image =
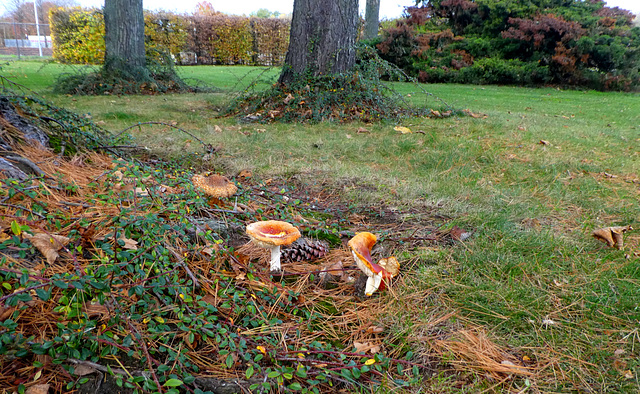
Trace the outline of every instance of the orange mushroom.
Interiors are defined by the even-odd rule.
[[[360,232],[355,235],[348,243],[354,257],[356,264],[368,277],[365,290],[365,295],[370,296],[378,289],[383,290],[385,287],[384,282],[390,280],[393,276],[380,265],[372,261],[371,254],[371,250],[377,239],[375,235],[369,232]]]
[[[210,196],[217,199],[229,197],[236,193],[238,187],[226,177],[218,174],[208,176],[198,175],[193,175],[192,180],[194,186],[203,191]]]
[[[270,272],[277,272],[281,271],[280,254],[280,247],[283,245],[288,245],[298,239],[301,235],[298,229],[289,223],[281,221],[271,220],[267,221],[262,221],[249,224],[246,229],[247,234],[255,244],[271,251]]]

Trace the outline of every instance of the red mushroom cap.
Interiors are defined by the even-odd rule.
[[[379,272],[384,269],[372,261],[371,254],[371,250],[377,239],[375,235],[369,232],[359,232],[348,243],[348,245],[352,251],[357,265],[363,272],[369,276],[379,273]]]
[[[281,221],[271,220],[267,221],[262,221],[249,224],[246,229],[246,232],[256,243],[264,245],[264,247],[271,247],[275,246],[288,245],[298,239],[301,235],[298,229],[289,223]]]

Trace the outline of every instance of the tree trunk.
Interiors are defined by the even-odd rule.
[[[379,28],[379,18],[380,0],[367,0],[366,3],[365,15],[364,34],[364,39],[372,39],[377,37]]]
[[[124,77],[138,77],[141,70],[145,68],[144,21],[142,0],[105,0],[104,12],[105,34],[105,57],[104,70],[109,74]]]
[[[355,48],[358,20],[358,0],[295,0],[291,25],[289,46],[284,65],[279,81],[284,84],[288,84],[299,76],[307,73],[311,76],[340,73],[350,70],[355,64]]]

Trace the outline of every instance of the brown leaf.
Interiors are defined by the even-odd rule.
[[[627,362],[623,360],[617,359],[615,359],[613,363],[613,366],[616,370],[620,371],[624,371],[627,367]]]
[[[138,248],[137,246],[138,242],[132,239],[126,238],[125,236],[122,236],[118,239],[124,241],[123,249],[133,250],[137,250]]]
[[[384,331],[384,328],[377,326],[374,325],[367,328],[366,332],[370,334],[375,333],[380,333]]]
[[[363,342],[363,343],[355,341],[354,341],[353,345],[357,352],[371,353],[374,354],[380,352],[381,348],[381,346],[368,342]]]
[[[15,307],[11,307],[7,308],[3,307],[0,307],[0,322],[4,322],[16,309]]]
[[[243,178],[251,178],[252,176],[252,172],[248,170],[241,170],[239,174],[236,176]]]
[[[459,241],[463,241],[470,237],[471,233],[461,228],[456,225],[454,225],[454,226],[450,231],[450,233],[453,239]]]
[[[367,129],[362,127],[359,127],[357,131],[357,133],[369,133],[371,132]]]
[[[32,237],[29,233],[24,233],[24,237],[30,241],[46,258],[48,264],[53,264],[59,255],[58,251],[70,242],[70,238],[64,236],[53,234],[50,235],[45,233],[36,233]]]
[[[88,315],[89,319],[96,318],[96,317],[101,320],[107,318],[109,315],[109,310],[105,306],[98,303],[85,303],[83,307],[83,311]]]
[[[83,376],[91,374],[97,371],[93,368],[83,364],[80,364],[74,367],[74,375],[79,376]]]
[[[294,99],[294,97],[290,92],[283,100],[283,102],[285,105],[289,103],[290,101]]]
[[[223,131],[221,127],[218,125],[214,125],[214,132],[219,133],[221,133]]]
[[[627,352],[623,349],[616,349],[614,352],[614,356],[618,357],[621,356]]]
[[[624,244],[623,237],[623,233],[634,229],[629,225],[627,226],[620,226],[608,227],[597,229],[593,231],[592,236],[597,239],[606,243],[610,247],[616,247],[621,250]]]
[[[25,394],[47,394],[49,390],[50,386],[49,384],[38,384],[36,385],[30,386],[30,387],[26,389]]]
[[[541,140],[540,139],[539,144],[544,145],[550,145],[550,142],[546,140]]]

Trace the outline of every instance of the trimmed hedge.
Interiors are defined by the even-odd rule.
[[[59,62],[75,64],[101,64],[104,60],[105,49],[104,36],[104,21],[102,13],[95,9],[86,10],[81,8],[51,8],[49,15],[49,20],[52,38],[53,58]]]
[[[160,53],[168,52],[181,64],[235,64],[258,65],[279,65],[283,63],[288,46],[290,20],[275,18],[251,18],[221,14],[203,15],[178,15],[167,12],[153,12],[145,11],[145,44],[148,57],[158,61],[162,60]],[[55,8],[50,11],[49,18],[52,35],[54,59],[63,63],[82,64],[102,64],[104,57],[104,22],[102,12],[96,9],[68,8]]]

